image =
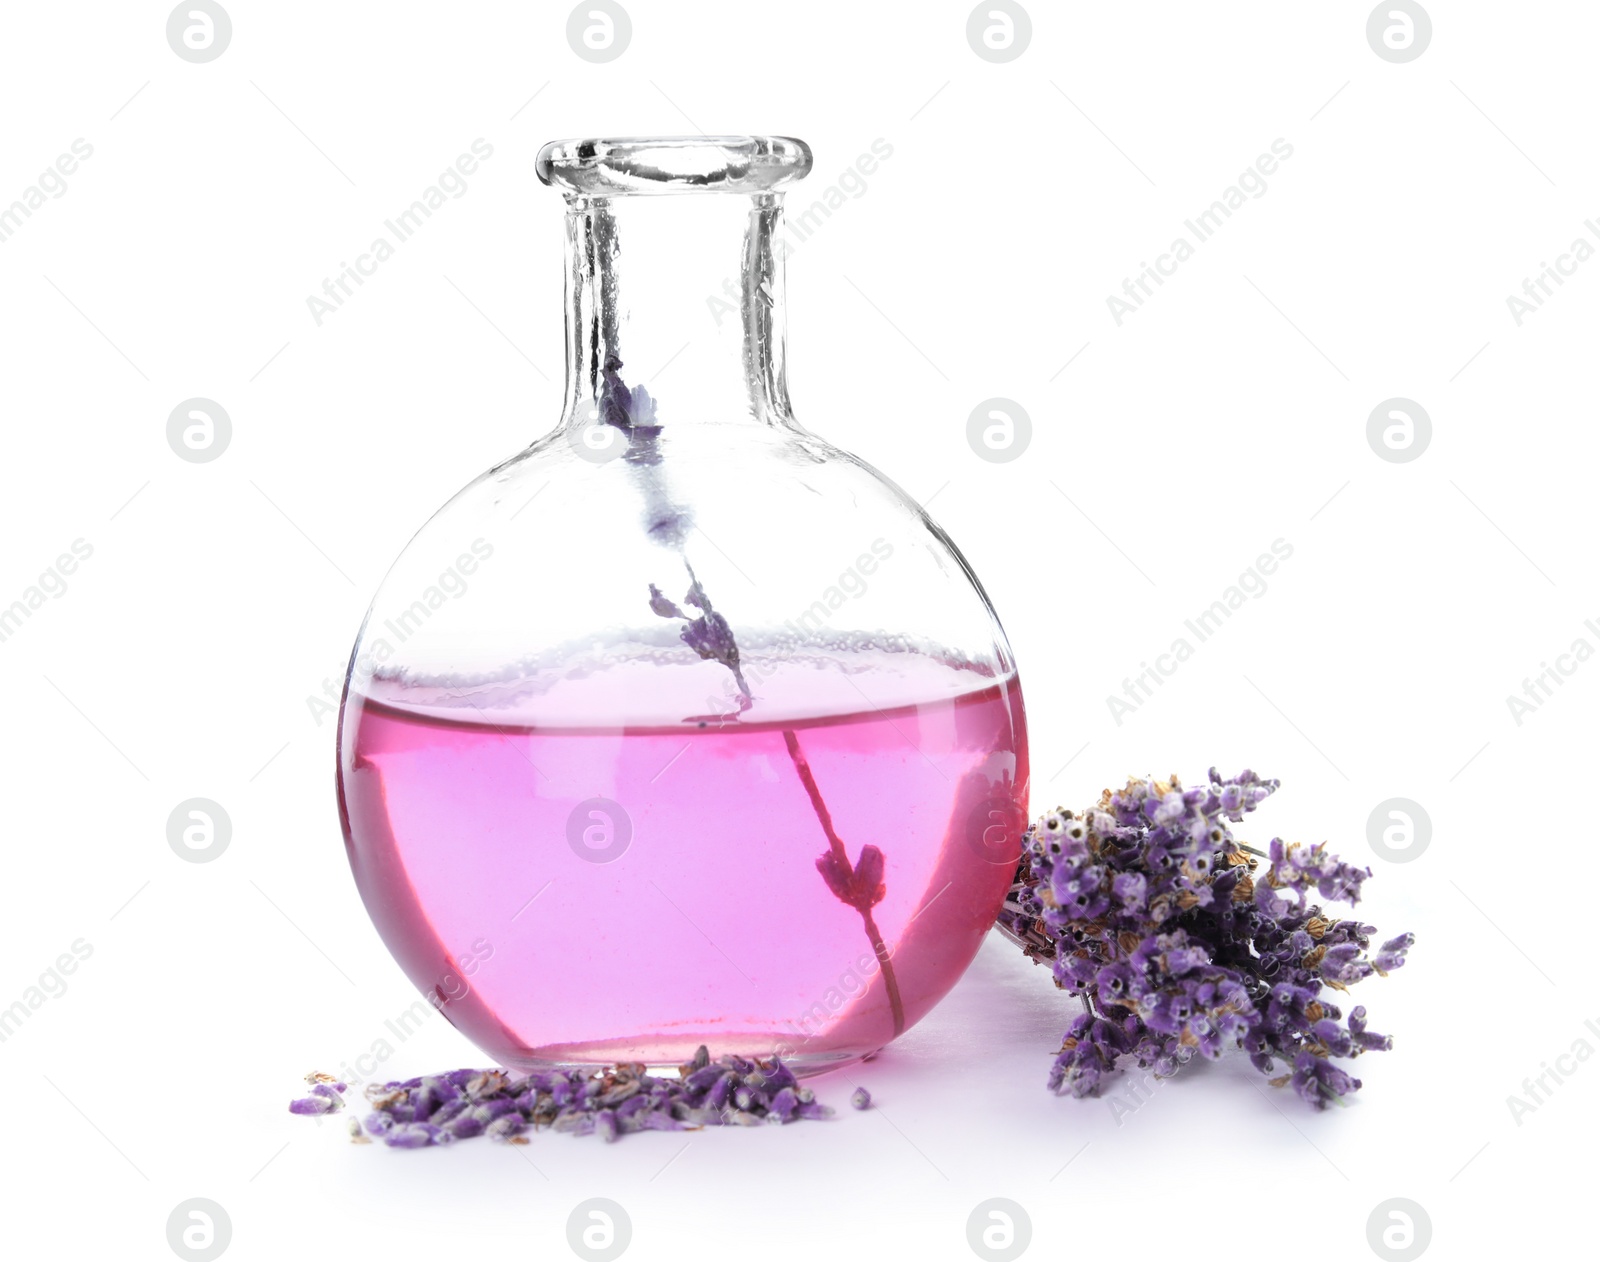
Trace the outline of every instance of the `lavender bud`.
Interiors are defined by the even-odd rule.
[[[709,1107],[716,1109],[723,1108],[738,1076],[736,1072],[729,1070],[723,1073],[713,1085],[706,1098],[706,1102]]]
[[[496,1119],[483,1128],[483,1133],[493,1140],[503,1142],[521,1134],[526,1128],[526,1122],[517,1114],[508,1114]],[[462,1119],[458,1119],[459,1126]]]

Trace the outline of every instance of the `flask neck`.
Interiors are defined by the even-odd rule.
[[[784,311],[780,193],[692,194],[661,197],[569,197],[566,221],[566,295],[567,362],[565,422],[569,429],[597,424],[654,424],[668,433],[680,426],[748,421],[772,425],[786,422],[790,414],[784,375]]]

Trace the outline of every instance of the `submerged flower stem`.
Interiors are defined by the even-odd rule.
[[[847,873],[852,867],[843,842],[834,828],[829,811],[794,731],[786,728],[783,733],[787,749],[810,799],[829,844],[835,863]],[[870,904],[864,901],[856,906],[862,917],[865,930],[880,967],[890,1004],[894,1038],[904,1032],[905,1022],[903,1004],[889,951],[875,922]]]
[[[660,617],[683,620],[679,638],[703,660],[717,661],[731,672],[739,693],[737,716],[705,716],[721,721],[744,714],[754,701],[742,668],[737,640],[726,618],[716,610],[689,561],[685,543],[690,524],[688,510],[671,502],[662,476],[656,401],[642,384],[630,388],[620,374],[624,362],[615,354],[616,334],[612,327],[603,340],[611,349],[594,383],[600,420],[626,433],[629,445],[624,457],[636,473],[646,502],[645,525],[651,537],[676,550],[691,582],[682,607],[652,583],[649,588],[651,611]],[[818,867],[838,898],[858,910],[884,980],[892,1014],[893,1038],[905,1030],[904,1007],[888,950],[870,909],[882,896],[883,855],[875,845],[864,846],[856,864],[851,863],[793,730],[784,729],[785,742],[831,848]],[[599,243],[614,239],[615,225],[603,211],[594,219]],[[599,248],[594,256],[600,269],[608,267],[610,249]],[[615,318],[609,304],[602,304],[602,318]]]

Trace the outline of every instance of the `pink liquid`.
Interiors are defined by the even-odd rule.
[[[476,707],[458,707],[471,721],[350,694],[342,718],[340,796],[350,860],[362,898],[389,948],[413,980],[460,1030],[501,1064],[520,1068],[629,1060],[673,1065],[705,1043],[713,1054],[784,1055],[800,1069],[819,1069],[870,1053],[895,1035],[889,994],[859,911],[836,898],[815,866],[830,845],[784,740],[793,731],[852,863],[868,841],[885,852],[885,896],[871,911],[888,953],[908,1028],[946,994],[970,963],[1013,878],[1029,774],[1021,694],[1014,677],[928,702],[786,722],[585,729],[487,723]],[[595,797],[620,804],[632,835],[613,858],[622,831],[604,811],[574,810]]]

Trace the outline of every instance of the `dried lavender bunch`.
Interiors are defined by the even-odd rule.
[[[1227,1047],[1244,1047],[1254,1065],[1276,1086],[1288,1085],[1317,1110],[1359,1088],[1360,1082],[1333,1061],[1391,1048],[1393,1039],[1366,1029],[1366,1009],[1357,1005],[1341,1025],[1341,1009],[1322,995],[1401,967],[1415,938],[1409,932],[1384,941],[1371,956],[1366,952],[1376,929],[1356,921],[1334,919],[1306,897],[1313,888],[1322,898],[1356,903],[1369,872],[1336,860],[1322,845],[1307,847],[1273,838],[1266,853],[1238,844],[1229,828],[1279,787],[1247,770],[1224,781],[1212,767],[1206,787],[1184,789],[1175,775],[1166,781],[1132,779],[1079,814],[1060,808],[1042,817],[1025,833],[1023,855],[998,925],[1036,962],[1050,962],[1057,985],[1083,1001],[1086,1010],[1069,1027],[1047,1081],[1051,1090],[1079,1097],[1099,1095],[1123,1056],[1161,1078],[1173,1074],[1196,1053],[1216,1060]]]
[[[680,1078],[653,1077],[642,1064],[622,1063],[600,1071],[549,1071],[514,1078],[502,1070],[462,1070],[365,1087],[365,1096],[374,1107],[362,1126],[351,1119],[352,1141],[365,1143],[376,1137],[392,1148],[420,1148],[483,1135],[502,1142],[526,1144],[525,1130],[544,1128],[579,1136],[599,1134],[609,1143],[626,1134],[650,1130],[679,1131],[721,1125],[784,1124],[794,1120],[827,1118],[832,1115],[778,1058],[757,1061],[728,1054],[713,1061],[704,1045],[680,1069]],[[290,1102],[290,1113],[318,1114],[342,1108],[345,1085],[322,1075],[307,1075],[314,1083],[311,1096]]]

